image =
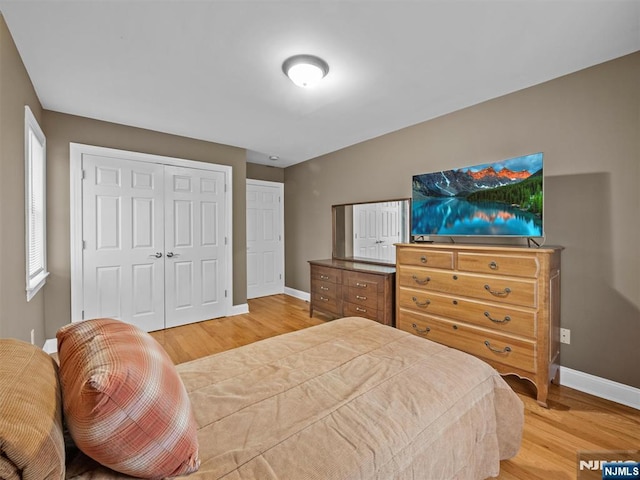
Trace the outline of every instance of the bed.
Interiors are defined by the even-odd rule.
[[[185,479],[327,480],[340,479],[481,479],[499,475],[500,460],[512,457],[519,451],[523,424],[523,403],[493,368],[472,356],[367,319],[350,317],[272,338],[176,366],[188,395],[197,428],[200,468]],[[65,457],[67,479],[100,479],[131,478],[101,466],[79,451],[68,448]]]

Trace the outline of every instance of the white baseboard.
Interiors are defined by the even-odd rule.
[[[55,339],[47,339],[43,347],[43,351],[48,354],[56,353],[57,351],[57,340]]]
[[[640,410],[640,389],[586,373],[560,366],[560,381],[561,385],[625,405]]]
[[[305,301],[310,301],[310,294],[306,292],[302,291],[301,291],[287,287],[285,287],[284,292],[285,294],[299,299]]]
[[[236,305],[231,306],[231,310],[228,314],[228,316],[232,316],[244,314],[249,313],[249,307],[247,303],[244,304]]]

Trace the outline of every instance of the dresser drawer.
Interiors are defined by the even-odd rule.
[[[374,307],[365,306],[356,304],[349,302],[343,302],[343,312],[344,316],[358,316],[367,318],[372,320],[381,321],[378,317],[378,310]]]
[[[373,274],[369,274],[358,272],[344,272],[343,277],[343,284],[349,287],[350,289],[359,290],[363,292],[369,292],[374,296],[378,290],[383,278]]]
[[[535,372],[535,343],[499,334],[462,323],[451,322],[446,320],[438,319],[425,315],[401,310],[401,314],[397,320],[397,327],[405,331],[466,352],[479,357],[530,372]]]
[[[397,270],[397,280],[401,286],[452,294],[500,303],[533,307],[537,307],[536,286],[536,281],[509,277],[488,277],[480,275],[464,273],[453,273],[441,270],[400,266]]]
[[[447,251],[427,251],[420,249],[403,248],[396,251],[397,255],[397,264],[448,269],[453,269],[454,263],[454,253]]]
[[[426,314],[441,316],[474,324],[498,332],[535,338],[536,332],[536,311],[519,308],[514,306],[507,306],[477,301],[430,291],[400,287],[398,300],[400,308]]]
[[[331,268],[314,265],[311,265],[310,272],[311,270],[311,281],[317,280],[337,284],[342,284],[342,271],[338,269]]]
[[[338,298],[342,291],[342,286],[339,284],[332,283],[328,281],[313,280],[311,285],[312,291],[318,293],[322,295],[327,296]]]
[[[378,309],[378,302],[379,298],[377,294],[377,290],[373,288],[366,289],[348,286],[343,286],[342,290],[343,292],[343,301],[351,303],[372,309]]]
[[[521,255],[508,255],[500,254],[480,253],[458,252],[458,269],[462,271],[510,276],[527,277],[533,278],[538,276],[540,267],[537,257]]]
[[[313,291],[311,294],[311,301],[316,309],[333,313],[340,316],[342,308],[341,303],[339,296],[334,295],[330,295]]]

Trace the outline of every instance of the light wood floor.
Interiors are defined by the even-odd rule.
[[[517,456],[501,463],[500,480],[560,480],[577,478],[577,455],[579,451],[640,450],[640,411],[562,386],[551,385],[549,396],[549,409],[542,408],[535,402],[535,388],[528,382],[507,376],[507,381],[518,394],[525,404],[525,425],[521,450]],[[176,364],[233,348],[262,339],[319,324],[329,319],[315,313],[313,318],[309,318],[308,303],[285,295],[277,295],[248,301],[251,313],[202,322],[152,333],[153,337],[161,343]]]

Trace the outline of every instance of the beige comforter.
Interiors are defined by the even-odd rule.
[[[337,479],[479,479],[498,475],[500,459],[513,457],[519,449],[523,423],[523,404],[510,388],[490,366],[474,357],[398,330],[362,318],[347,318],[255,343],[177,366],[191,399],[199,429],[201,468],[188,479],[330,480]],[[119,478],[99,467],[89,471],[77,460],[69,465],[66,478],[102,479]]]

